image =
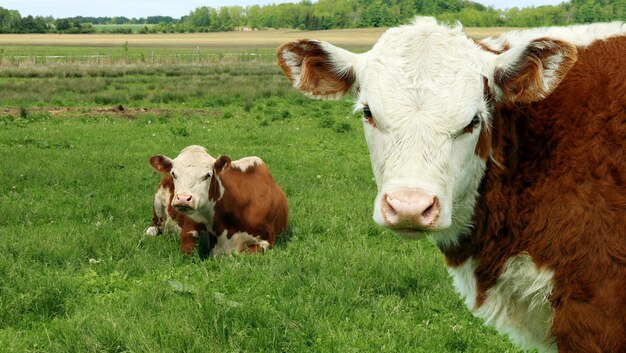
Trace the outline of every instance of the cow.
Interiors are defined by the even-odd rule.
[[[174,160],[162,155],[151,156],[150,164],[161,173],[168,173],[171,177],[174,185],[171,200],[171,207],[197,224],[203,225],[206,230],[198,233],[202,246],[200,248],[201,256],[216,256],[227,253],[247,251],[251,253],[261,252],[273,248],[277,237],[287,229],[288,221],[288,205],[286,195],[275,181],[267,165],[259,157],[247,157],[233,161],[227,156],[221,156],[215,159],[209,155],[203,147],[194,145],[185,148]]]
[[[353,89],[356,109],[363,111],[363,127],[378,191],[374,203],[373,220],[378,224],[412,240],[427,237],[440,249],[455,287],[471,312],[524,348],[535,348],[542,352],[626,352],[626,25],[620,22],[514,31],[477,41],[467,37],[460,24],[448,27],[431,18],[418,17],[410,24],[388,29],[368,52],[354,53],[319,40],[301,40],[283,44],[277,51],[278,62],[295,88],[313,98],[340,98]]]

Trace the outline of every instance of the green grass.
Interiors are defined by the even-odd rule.
[[[517,352],[506,339],[471,316],[455,293],[438,250],[427,241],[406,242],[377,227],[370,218],[375,189],[359,116],[352,114],[352,101],[324,102],[309,100],[293,90],[274,65],[224,63],[214,66],[149,66],[0,68],[0,154],[3,166],[0,182],[0,347],[7,352]],[[160,178],[146,162],[152,154],[176,155],[185,145],[204,144],[214,156],[227,154],[234,158],[257,154],[265,160],[290,199],[290,231],[267,254],[227,256],[206,261],[180,255],[176,233],[150,239],[143,234],[151,218],[151,198]],[[122,112],[107,109],[120,104],[127,108]]]
[[[27,67],[37,66],[39,70],[62,65],[78,65],[95,67],[129,63],[143,65],[147,64],[158,65],[192,64],[211,65],[223,62],[259,62],[275,64],[275,47],[249,47],[231,48],[218,46],[189,48],[177,47],[167,44],[155,47],[137,46],[130,44],[124,48],[128,41],[122,38],[116,46],[93,46],[83,45],[71,47],[62,45],[5,45],[0,48],[0,66],[15,67]],[[90,35],[96,38],[102,35]]]
[[[0,101],[7,107],[86,106],[101,106],[122,105],[132,107],[173,107],[177,109],[183,107],[201,108],[238,106],[246,102],[252,103],[261,98],[267,98],[278,101],[288,96],[302,102],[306,100],[288,86],[280,75],[278,66],[270,63],[250,63],[237,62],[229,64],[205,65],[169,65],[165,66],[135,65],[95,66],[85,65],[75,66],[44,66],[29,68],[6,68],[0,72]],[[255,82],[268,88],[260,90]]]

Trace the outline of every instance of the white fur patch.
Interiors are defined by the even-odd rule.
[[[157,227],[153,226],[151,226],[147,228],[145,232],[147,236],[155,236],[159,235],[159,231]]]
[[[550,336],[550,330],[554,313],[549,298],[554,287],[553,278],[554,274],[551,270],[537,268],[529,254],[520,254],[508,260],[496,285],[487,290],[485,300],[480,307],[476,307],[477,285],[475,271],[478,264],[472,257],[459,267],[449,267],[448,271],[453,278],[454,285],[468,307],[474,315],[484,320],[486,324],[493,326],[499,331],[508,334],[513,342],[525,348],[535,348],[542,352],[558,352],[554,337]]]
[[[515,47],[520,46],[524,46],[533,40],[540,38],[548,38],[568,42],[579,47],[584,47],[588,46],[597,40],[603,40],[613,36],[626,35],[626,24],[621,22],[614,22],[610,23],[598,23],[586,25],[576,25],[565,27],[545,27],[525,30],[521,30],[506,32],[497,37],[491,37],[481,40],[482,43],[497,51],[501,51],[507,46]]]
[[[156,236],[160,234],[162,230],[165,230],[165,226],[169,218],[167,211],[168,204],[169,200],[171,194],[168,189],[160,186],[154,196],[153,203],[153,210],[155,214],[158,218],[162,220],[162,229],[160,230],[155,226],[151,226],[147,228],[145,232],[147,236]]]
[[[302,75],[301,72],[301,59],[296,53],[286,50],[281,51],[281,56],[284,62],[289,68],[291,71],[291,75],[293,82],[293,87],[299,89],[300,87]]]
[[[153,208],[155,213],[158,218],[163,219],[167,219],[167,209],[171,195],[170,191],[166,188],[160,187],[155,194],[153,202]]]
[[[212,251],[212,256],[217,256],[234,252],[240,252],[244,250],[249,246],[258,245],[265,251],[269,249],[270,245],[267,241],[263,240],[258,236],[252,235],[246,232],[238,232],[233,234],[229,239],[227,230],[224,230],[221,234],[217,236],[217,242]]]
[[[245,157],[238,160],[232,162],[231,165],[232,166],[238,169],[243,172],[246,172],[248,168],[255,167],[253,166],[265,164],[264,163],[260,158],[255,156],[250,156],[252,157]]]

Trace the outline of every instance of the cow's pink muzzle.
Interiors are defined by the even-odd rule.
[[[172,207],[176,208],[177,209],[189,209],[193,208],[193,200],[194,202],[192,195],[188,194],[178,194],[173,197],[173,198],[171,202]]]
[[[441,207],[438,198],[434,195],[428,193],[421,189],[412,188],[397,190],[383,195],[381,202],[381,212],[386,225],[391,228],[400,229],[419,229],[424,230],[436,227],[438,222],[441,211]]]

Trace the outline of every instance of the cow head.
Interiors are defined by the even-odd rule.
[[[556,87],[576,60],[576,48],[566,43],[548,39],[533,40],[499,53],[484,49],[464,34],[460,25],[454,28],[440,25],[433,18],[417,18],[413,24],[389,29],[369,52],[357,54],[321,41],[303,40],[284,44],[277,51],[279,63],[296,89],[313,98],[340,98],[353,88],[356,96],[356,109],[363,110],[363,124],[378,192],[375,201],[373,217],[378,224],[392,229],[410,239],[428,235],[439,245],[457,241],[459,235],[470,231],[477,193],[491,150],[490,123],[494,103],[530,102],[542,99]]]
[[[171,175],[174,183],[174,195],[171,202],[171,206],[177,210],[184,213],[196,222],[201,223],[210,224],[212,220],[212,216],[214,203],[209,199],[209,188],[213,174],[213,166],[215,159],[201,146],[192,145],[183,149],[179,155],[173,159],[160,155],[150,157],[150,165],[157,171]]]

